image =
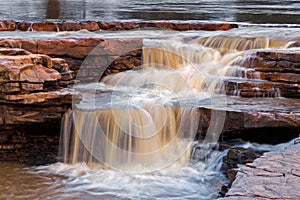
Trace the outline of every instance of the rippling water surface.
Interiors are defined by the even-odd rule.
[[[224,1],[218,0],[198,0],[194,1],[190,0],[154,0],[150,1],[132,0],[66,0],[14,0],[10,1],[0,1],[0,18],[4,19],[31,20],[49,19],[96,20],[187,20],[204,20],[257,23],[293,24],[300,24],[300,0],[294,0],[228,0]]]
[[[111,170],[102,170],[96,166],[92,168],[82,164],[71,165],[60,163],[44,166],[26,168],[20,165],[6,164],[0,164],[1,175],[0,184],[0,199],[101,199],[158,199],[211,199],[216,198],[220,188],[226,181],[224,175],[220,174],[219,169],[221,166],[221,159],[225,152],[214,151],[210,156],[206,164],[202,162],[191,163],[182,169],[178,170],[174,170],[170,168],[163,171],[152,173],[134,174]]]

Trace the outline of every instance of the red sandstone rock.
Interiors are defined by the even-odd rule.
[[[175,30],[175,28],[176,28],[174,24],[169,22],[156,22],[156,26],[161,29],[166,30]]]
[[[51,22],[37,22],[33,23],[29,29],[31,28],[31,31],[50,31],[55,32],[61,30],[60,24]]]
[[[187,31],[188,30],[205,30],[209,31],[224,30],[228,30],[234,28],[238,28],[238,24],[220,23],[215,24],[199,23],[184,23],[162,22],[121,22],[123,23],[117,22],[106,22],[100,21],[102,22],[98,22],[100,29],[103,30],[113,31],[128,30],[140,28],[144,29],[155,28],[167,30]]]
[[[254,55],[253,55],[243,62],[242,65],[248,68],[253,68],[257,71],[268,72],[283,72],[285,73],[290,72],[294,72],[299,73],[300,71],[300,52],[295,50],[260,50]]]
[[[299,86],[295,84],[283,83],[275,82],[263,81],[251,80],[243,81],[225,80],[225,84],[226,92],[229,95],[238,95],[244,97],[273,97],[280,96],[280,95],[284,97],[300,97]]]
[[[10,20],[4,20],[0,21],[0,31],[15,31],[16,27],[16,23],[14,21]]]
[[[87,39],[66,39],[56,40],[38,41],[38,53],[42,54],[69,57],[77,59],[81,59],[85,58],[88,54],[95,55],[116,55],[116,56],[125,54],[130,51],[141,48],[142,44],[142,39],[132,39],[128,40],[120,39],[105,39],[89,38]]]
[[[0,102],[3,102],[13,104],[37,104],[46,103],[54,105],[70,104],[72,103],[72,95],[74,95],[73,97],[76,98],[80,99],[81,98],[79,93],[74,92],[64,89],[62,90],[44,92],[40,92],[27,94],[16,94],[18,95],[13,94],[9,94],[3,95],[1,99],[0,98]],[[9,119],[11,118],[6,118],[6,123],[9,124],[11,120]],[[53,101],[51,100],[56,100],[57,102],[50,103],[49,101]],[[29,116],[24,115],[25,119]],[[26,121],[30,120],[30,118],[26,120]]]
[[[20,92],[21,89],[20,84],[21,83],[11,82],[13,83],[9,82],[3,83],[0,82],[0,93],[9,93]]]
[[[69,81],[75,78],[75,75],[73,71],[69,71],[67,72],[62,72],[61,75],[61,80],[64,81]]]
[[[58,71],[59,72],[68,72],[69,70],[69,66],[68,64],[64,59],[60,58],[51,58],[53,66],[51,67],[54,69]]]
[[[33,40],[29,40],[11,39],[0,39],[0,47],[11,48],[21,48],[31,53],[37,53],[37,41]]]
[[[41,64],[46,62],[42,60],[48,57],[43,55],[38,55],[30,54],[32,55],[20,56],[0,56],[0,82],[6,82],[17,81],[33,83],[42,83],[46,81],[56,81],[62,77],[56,70],[49,69],[41,65]]]
[[[31,53],[23,49],[17,48],[0,48],[0,55],[6,55],[10,56],[21,55],[27,55],[31,54]]]
[[[36,91],[42,91],[44,89],[43,84],[39,83],[29,83],[23,82],[25,83],[21,83],[21,89],[25,91],[31,91],[29,92]]]
[[[100,29],[98,24],[96,22],[90,21],[81,21],[79,22],[32,22],[22,22],[18,23],[17,28],[18,30],[25,31],[50,31],[54,32],[61,31],[78,31],[84,29],[85,29],[89,31],[97,31]]]
[[[198,23],[191,23],[190,26],[191,30],[204,30],[202,29],[203,25],[204,24]]]
[[[51,22],[21,22],[17,24],[17,29],[23,31],[54,31],[59,31],[59,27],[57,23]]]
[[[0,31],[13,31],[15,30],[28,31],[78,31],[84,29],[91,31],[105,30],[110,31],[115,31],[128,30],[140,28],[157,28],[165,30],[176,30],[180,31],[195,30],[206,30],[210,31],[223,30],[228,30],[234,28],[238,28],[238,24],[220,23],[209,23],[211,24],[203,23],[187,23],[161,22],[108,22],[102,21],[98,22],[92,21],[56,22],[30,22],[26,21],[15,23],[17,22],[6,20],[8,21],[0,21]]]
[[[287,113],[285,110],[273,112],[267,111],[261,111],[242,110],[238,111],[226,111],[225,116],[225,120],[222,132],[225,137],[228,133],[237,132],[235,131],[243,132],[243,130],[255,129],[264,128],[278,128],[283,127],[296,128],[300,128],[300,113],[297,112],[293,113]],[[200,122],[199,133],[198,138],[206,134],[207,129],[210,123],[211,113],[211,109],[199,108],[200,116]],[[221,112],[223,111],[218,111]]]
[[[266,80],[274,82],[278,82],[293,83],[300,83],[300,74],[290,73],[271,72],[267,72],[251,71],[248,71],[244,72],[236,72],[239,73],[246,75],[244,76],[250,79],[259,79]]]
[[[61,29],[58,30],[69,31],[78,31],[84,29],[90,31],[97,31],[101,29],[97,23],[98,22],[89,21],[82,21],[78,22],[63,22],[61,25]]]
[[[266,153],[261,157],[257,159],[252,163],[245,166],[240,169],[232,186],[224,199],[224,200],[245,199],[300,199],[300,177],[298,173],[300,170],[300,164],[297,152],[300,152],[300,145],[298,144],[287,148],[280,152],[272,152]]]
[[[20,22],[18,23],[16,29],[17,27],[17,30],[25,31],[29,31],[29,27],[30,28],[32,23],[28,22]]]
[[[73,58],[83,59],[84,58],[97,46],[102,42],[103,42],[103,39],[94,39],[90,38],[92,39],[69,39],[57,40],[39,41],[37,42],[38,46],[38,53],[42,54],[60,56],[65,56]]]
[[[135,22],[124,22],[123,21],[122,26],[124,29],[125,30],[129,30],[136,29],[140,28],[139,24]]]

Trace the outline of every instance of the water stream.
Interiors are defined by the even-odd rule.
[[[243,103],[235,98],[229,98],[229,108],[227,108],[227,98],[224,94],[224,80],[231,78],[248,79],[239,75],[235,72],[241,69],[238,63],[254,49],[286,48],[295,39],[293,35],[276,43],[278,36],[255,38],[248,37],[228,39],[219,35],[207,38],[203,37],[193,37],[189,40],[178,37],[156,39],[152,38],[144,39],[143,58],[143,69],[115,74],[107,76],[100,83],[80,84],[74,87],[83,93],[83,101],[65,114],[62,127],[60,155],[65,164],[58,163],[54,165],[38,168],[46,171],[54,169],[56,173],[75,173],[76,183],[80,184],[79,188],[84,190],[85,194],[104,198],[137,199],[211,199],[216,197],[215,189],[221,185],[225,180],[220,170],[221,158],[226,152],[213,151],[212,148],[216,143],[222,127],[223,112],[216,113],[217,118],[213,119],[204,142],[199,144],[201,151],[193,151],[193,139],[197,131],[199,123],[198,107],[203,101],[209,103],[205,106],[220,110],[237,109],[243,109]],[[273,110],[273,104],[268,109],[263,102],[262,107],[268,110]],[[98,179],[104,184],[98,185]],[[91,178],[90,172],[95,173]],[[73,192],[72,197],[78,196]],[[192,156],[191,152],[198,153]],[[78,177],[78,173],[84,173]]]
[[[271,100],[267,98],[255,99],[224,96],[224,80],[231,79],[248,80],[240,71],[249,70],[240,67],[239,63],[255,49],[284,49],[300,38],[300,28],[287,28],[252,26],[242,28],[226,32],[188,31],[184,33],[170,31],[144,30],[120,32],[89,32],[85,31],[56,33],[44,32],[0,32],[0,38],[21,38],[38,40],[43,39],[84,38],[88,37],[101,38],[135,38],[140,37],[144,39],[144,66],[142,70],[126,72],[108,76],[100,83],[93,83],[75,86],[83,95],[83,101],[65,114],[63,121],[59,159],[64,162],[43,166],[27,167],[16,164],[0,164],[0,199],[215,199],[220,188],[227,180],[220,171],[222,157],[227,153],[211,149],[217,143],[224,112],[215,113],[216,117],[209,132],[210,137],[203,143],[193,142],[199,123],[199,114],[196,107],[214,108],[222,111],[229,110],[239,111],[244,110],[300,112],[300,101],[278,97]],[[56,19],[145,20],[211,20],[256,23],[268,23],[299,24],[299,1],[272,1],[272,7],[268,1],[231,1],[226,4],[222,1],[181,2],[161,2],[118,1],[100,2],[91,0],[79,1],[40,1],[13,1],[0,3],[1,18],[10,18],[19,20],[47,18]],[[253,146],[248,143],[243,146],[271,151],[282,149],[282,146]],[[47,15],[46,7],[53,9],[56,5],[60,8],[54,16]],[[26,16],[21,8],[33,12]],[[194,151],[200,147],[205,151]],[[81,12],[75,12],[79,7]]]
[[[299,0],[229,0],[225,1],[217,0],[198,0],[194,1],[190,0],[163,0],[165,1],[153,0],[150,2],[138,0],[104,0],[100,1],[96,0],[37,0],[33,1],[29,0],[13,0],[9,1],[4,1],[0,2],[0,15],[1,19],[34,20],[48,19],[55,20],[104,20],[108,21],[129,20],[194,20],[217,21],[224,21],[263,24],[269,23],[276,24],[299,24],[300,16],[300,4]]]

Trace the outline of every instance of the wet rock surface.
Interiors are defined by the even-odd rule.
[[[2,39],[0,41],[0,102],[2,111],[0,115],[1,132],[4,136],[1,144],[8,144],[7,150],[12,156],[14,141],[6,139],[11,137],[12,127],[16,127],[15,134],[29,135],[31,129],[49,124],[49,130],[51,137],[57,137],[59,133],[60,121],[64,112],[71,106],[73,91],[69,89],[63,89],[79,81],[84,82],[90,82],[99,81],[103,75],[141,68],[142,58],[143,39],[135,39],[91,38],[13,39]],[[294,49],[286,50],[256,50],[240,64],[247,69],[245,75],[248,79],[242,80],[229,79],[225,81],[227,94],[235,96],[248,97],[252,99],[252,103],[263,97],[291,97],[296,99],[300,97],[299,80],[299,51]],[[227,109],[225,122],[222,132],[222,137],[240,137],[244,135],[250,135],[257,139],[259,137],[253,133],[263,129],[262,135],[268,135],[268,130],[282,130],[286,128],[294,133],[300,128],[300,113],[298,108],[282,109],[279,104],[274,101],[274,107],[267,110],[237,109]],[[64,22],[59,23],[49,22],[35,22],[37,23],[7,21],[0,26],[14,30],[14,23],[18,30],[51,31],[65,30],[74,31],[85,29],[90,31],[105,30],[127,30],[139,28],[154,28],[178,30],[226,30],[237,27],[232,24],[208,24],[149,22],[82,22],[78,23]],[[200,108],[201,122],[196,138],[202,138],[205,134],[210,123],[211,113],[211,108]],[[57,148],[58,140],[51,144]],[[45,142],[49,136],[45,135]],[[20,128],[24,126],[31,128]],[[256,156],[248,155],[252,158]]]
[[[3,27],[0,31],[3,30],[11,31],[15,30],[26,31],[77,31],[84,29],[90,31],[97,31],[101,30],[108,31],[120,31],[136,29],[176,30],[177,31],[200,30],[214,31],[219,30],[227,30],[238,27],[238,25],[233,23],[191,23],[169,22],[134,22],[130,21],[126,22],[114,22],[98,21],[94,21],[60,22],[26,22],[2,21]]]
[[[239,169],[236,178],[227,194],[224,199],[228,200],[241,199],[300,199],[300,190],[299,186],[300,176],[299,174],[300,170],[300,165],[297,152],[300,152],[300,145],[296,144],[287,148],[280,152],[270,152],[266,153],[262,156],[254,161],[253,163],[249,163]]]
[[[257,51],[246,58],[239,64],[247,69],[244,73],[244,76],[249,79],[243,80],[225,80],[227,86],[226,89],[227,94],[232,95],[238,95],[244,97],[273,97],[280,96],[290,98],[300,98],[300,88],[299,84],[300,78],[299,72],[300,68],[300,54],[299,50],[290,49],[284,50],[272,49],[274,50],[254,50]]]

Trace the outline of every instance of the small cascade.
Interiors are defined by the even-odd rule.
[[[235,38],[214,36],[210,38],[194,39],[189,40],[180,38],[162,39],[144,39],[143,52],[143,66],[138,70],[133,70],[105,76],[98,85],[94,83],[93,94],[83,94],[85,106],[79,105],[65,114],[62,124],[60,155],[64,162],[75,164],[84,162],[91,166],[100,166],[104,168],[111,168],[131,172],[147,172],[154,171],[171,166],[183,166],[190,161],[193,140],[197,132],[201,116],[198,111],[198,101],[202,98],[210,98],[212,106],[221,106],[226,107],[226,94],[237,95],[279,96],[279,91],[275,88],[261,90],[255,82],[244,82],[251,76],[256,79],[258,75],[250,68],[244,68],[242,62],[251,55],[251,49],[261,49],[277,47],[287,45],[269,40],[268,37],[246,38]],[[204,142],[210,144],[201,150],[201,157],[204,158],[211,153],[213,147],[217,141],[225,119],[225,115],[217,112],[212,112],[212,118],[218,120],[212,120]],[[106,91],[109,101],[105,101],[99,93]],[[101,92],[97,92],[97,87],[101,87]],[[89,101],[87,96],[92,97],[93,101]],[[218,96],[218,100],[214,100],[214,96]],[[98,107],[101,103],[106,105]],[[83,87],[91,87],[91,84]],[[242,91],[240,87],[245,87]]]
[[[257,35],[259,36],[252,37],[254,36],[243,37],[237,36],[238,37],[227,35],[219,35],[208,37],[206,39],[206,37],[198,39],[198,43],[206,47],[210,47],[211,48],[216,49],[222,54],[224,54],[230,52],[245,51],[255,49],[271,49],[286,48],[292,44],[292,42],[288,40],[284,40],[279,38],[277,39],[272,39],[268,36],[261,36],[261,34]]]
[[[101,164],[103,168],[112,168],[132,172],[145,172],[158,170],[170,166],[185,166],[190,160],[193,140],[198,130],[200,116],[197,106],[197,97],[209,98],[214,95],[224,93],[222,78],[235,68],[229,66],[232,61],[241,55],[234,53],[226,58],[217,51],[211,48],[204,47],[196,43],[188,44],[179,39],[174,40],[144,40],[143,59],[144,64],[142,69],[115,74],[104,77],[101,84],[112,89],[111,102],[108,107],[95,109],[91,104],[91,109],[77,109],[66,112],[62,125],[61,142],[61,156],[65,162],[74,164],[84,162],[91,166]],[[221,131],[218,124],[208,130],[212,135],[207,140],[212,143],[216,142]],[[126,92],[127,96],[119,96],[118,91]],[[184,105],[184,99],[189,99],[189,105]],[[211,149],[207,148],[202,156],[209,153]],[[216,104],[224,104],[225,100],[220,102],[212,102]],[[218,123],[222,124],[222,119]]]
[[[146,105],[149,107],[139,108],[133,107],[129,109],[123,108],[116,108],[108,110],[82,111],[83,110],[70,111],[65,114],[63,122],[62,137],[63,145],[61,149],[64,162],[75,164],[81,162],[85,162],[90,165],[101,163],[106,165],[104,167],[119,169],[123,171],[138,172],[153,171],[175,163],[179,165],[185,164],[189,161],[191,145],[190,143],[193,139],[197,130],[199,117],[197,110],[190,108],[174,108],[166,106],[154,106]]]

